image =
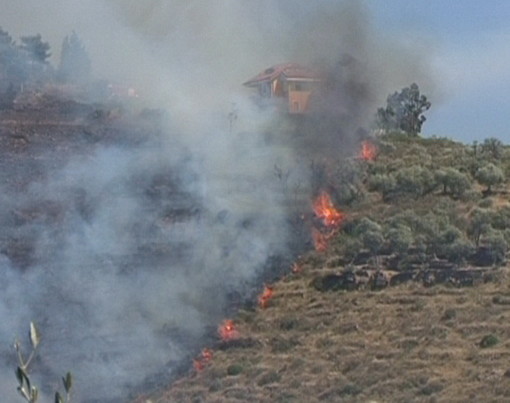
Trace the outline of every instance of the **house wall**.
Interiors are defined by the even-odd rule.
[[[281,97],[284,96],[283,89],[283,84],[281,79],[280,78],[276,78],[278,79],[273,80],[272,85],[272,92],[273,96],[277,97]]]
[[[305,113],[308,109],[309,102],[311,91],[288,91],[288,97],[289,113],[294,114],[298,114]]]

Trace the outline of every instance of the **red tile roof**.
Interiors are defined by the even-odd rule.
[[[283,63],[268,68],[244,83],[242,84],[249,87],[252,86],[256,86],[258,83],[266,81],[271,81],[283,74],[288,79],[302,79],[319,80],[320,76],[317,72],[307,67],[294,63]]]

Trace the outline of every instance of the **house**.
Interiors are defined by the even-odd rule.
[[[304,114],[308,109],[311,95],[321,81],[320,74],[310,68],[294,63],[285,63],[270,67],[244,83],[242,85],[252,88],[257,88],[259,95],[263,98],[278,98],[284,100],[286,105],[285,107],[290,114]]]

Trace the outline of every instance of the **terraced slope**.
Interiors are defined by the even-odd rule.
[[[474,287],[456,288],[445,286],[424,287],[416,282],[379,291],[359,290],[321,293],[308,285],[317,272],[331,269],[305,266],[302,273],[285,278],[274,287],[274,296],[266,308],[251,312],[241,312],[235,322],[239,335],[245,342],[224,343],[200,372],[193,371],[188,377],[174,384],[171,389],[150,399],[140,397],[139,401],[164,402],[230,402],[253,401],[296,402],[342,401],[346,402],[471,401],[504,401],[510,400],[510,363],[510,282],[505,269],[499,270],[497,282]]]
[[[322,252],[311,252],[300,259],[300,272],[290,274],[273,285],[273,295],[263,308],[242,311],[233,319],[239,338],[209,346],[206,359],[199,356],[200,368],[190,370],[189,375],[153,395],[139,396],[136,402],[341,402],[510,402],[510,278],[506,262],[510,230],[508,192],[508,179],[498,182],[496,190],[488,191],[478,172],[492,163],[507,175],[510,170],[509,149],[490,140],[480,145],[467,146],[444,139],[410,138],[396,135],[379,138],[379,153],[375,162],[354,161],[339,167],[326,167],[326,172],[334,172],[327,181],[335,203],[346,214],[340,230],[327,243]],[[378,290],[364,289],[328,291],[317,285],[317,279],[351,270],[372,272],[381,268],[389,275],[412,273],[416,280]],[[484,273],[482,282],[426,282],[433,268],[436,279],[453,270],[480,270]]]

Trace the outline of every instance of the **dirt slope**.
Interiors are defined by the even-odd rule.
[[[317,271],[334,270],[304,265],[302,273],[291,275],[274,286],[274,296],[265,309],[258,308],[256,312],[241,312],[235,321],[241,339],[250,342],[223,344],[201,372],[192,371],[188,377],[176,383],[167,391],[152,397],[139,397],[139,402],[285,402],[289,401],[304,402],[332,401],[353,402],[425,402],[506,401],[510,401],[510,365],[508,361],[510,341],[510,282],[504,269],[498,270],[498,281],[476,287],[458,288],[439,286],[427,288],[417,282],[377,291],[362,290],[333,292],[320,292],[309,286]]]

